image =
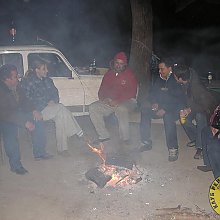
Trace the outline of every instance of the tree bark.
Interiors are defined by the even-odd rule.
[[[145,95],[147,94],[151,79],[150,66],[151,57],[152,53],[152,31],[153,33],[152,22],[153,18],[151,0],[130,0],[131,5],[132,17],[132,39],[130,57],[129,64],[136,74],[139,82],[139,91],[138,100],[142,100]]]

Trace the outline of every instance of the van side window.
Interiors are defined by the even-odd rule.
[[[66,65],[60,58],[57,54],[49,53],[30,53],[28,56],[28,68],[30,68],[31,64],[31,63],[34,59],[39,58],[43,60],[47,63],[48,71],[48,76],[51,77],[71,77],[72,74],[70,70]]]
[[[0,66],[4,65],[5,64],[11,64],[17,67],[17,69],[19,77],[22,77],[24,74],[24,70],[23,66],[22,55],[18,53],[8,53],[6,54],[0,54]]]

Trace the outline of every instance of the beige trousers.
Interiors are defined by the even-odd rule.
[[[75,134],[79,136],[79,137],[83,135],[83,132],[75,118],[73,117],[71,112],[62,104],[58,103],[60,104],[56,104],[50,105],[43,109],[43,111],[41,112],[43,116],[43,120],[47,121],[48,120],[53,120],[55,123],[56,129],[57,149],[60,153],[61,152],[68,149],[67,139]]]
[[[97,101],[93,103],[89,106],[89,111],[91,120],[98,134],[100,139],[103,139],[111,137],[110,136],[105,126],[104,117],[114,113],[118,120],[119,126],[119,135],[121,140],[129,140],[130,135],[129,124],[129,112],[133,111],[137,107],[137,103],[135,99],[131,99],[121,104],[116,107],[112,107],[107,105],[100,101]]]

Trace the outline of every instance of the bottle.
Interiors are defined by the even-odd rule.
[[[12,41],[12,43],[15,43],[16,29],[14,21],[12,21],[12,24],[11,22],[9,33],[11,37]]]
[[[93,59],[92,68],[92,74],[95,74],[96,70],[96,61],[97,60]]]
[[[208,83],[210,84],[212,80],[213,79],[212,74],[213,73],[209,72],[208,77]]]
[[[186,115],[184,111],[185,110],[180,110],[180,122],[181,124],[185,124],[186,120]]]
[[[89,67],[90,74],[95,74],[96,70],[96,61],[94,58],[93,60]]]

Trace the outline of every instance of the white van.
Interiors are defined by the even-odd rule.
[[[103,74],[99,75],[90,75],[88,71],[87,74],[79,75],[62,53],[57,49],[53,47],[49,46],[31,45],[25,46],[0,46],[0,66],[9,63],[15,65],[17,68],[19,73],[19,77],[23,77],[27,71],[29,67],[31,61],[34,57],[38,56],[47,61],[48,65],[49,75],[53,80],[55,84],[59,91],[60,101],[62,103],[66,106],[70,108],[73,113],[73,115],[77,116],[88,115],[88,105],[97,100],[98,100],[98,90],[100,86]]]

